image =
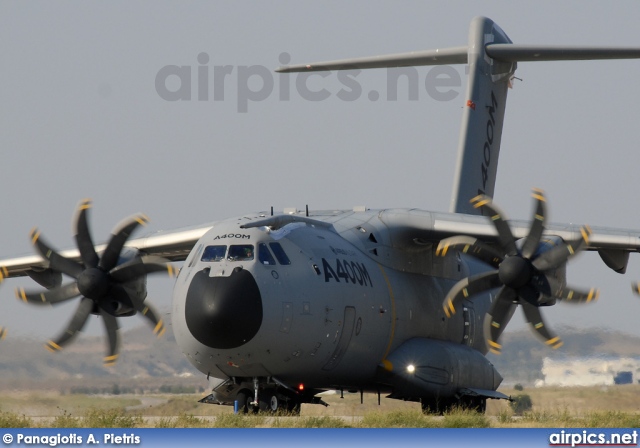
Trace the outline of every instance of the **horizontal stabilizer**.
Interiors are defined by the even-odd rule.
[[[430,50],[378,56],[338,60],[309,64],[304,64],[280,67],[275,72],[282,72],[321,71],[397,67],[438,65],[459,64],[467,64],[468,50],[467,46],[462,46],[442,49]]]
[[[280,67],[275,70],[282,73],[291,72],[341,70],[381,68],[459,64],[468,64],[468,46],[440,49],[348,59]],[[486,44],[485,49],[488,56],[499,61],[510,62],[577,60],[622,59],[640,58],[640,48],[626,47],[585,47],[526,45],[507,43]]]
[[[490,44],[485,47],[486,52],[491,58],[507,62],[538,61],[581,60],[618,59],[627,59],[640,58],[640,48],[608,47],[581,47],[559,46],[544,46],[513,44]]]

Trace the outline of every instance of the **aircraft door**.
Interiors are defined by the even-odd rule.
[[[340,332],[336,346],[328,362],[323,366],[322,370],[328,371],[334,369],[341,361],[348,348],[351,341],[355,325],[356,311],[355,307],[348,306],[345,307],[344,316]]]

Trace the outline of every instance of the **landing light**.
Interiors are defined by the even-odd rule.
[[[409,364],[407,367],[407,372],[411,374],[413,374],[415,371],[415,366],[413,364]]]

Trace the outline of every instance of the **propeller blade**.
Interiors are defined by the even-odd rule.
[[[590,302],[598,300],[599,296],[599,289],[595,288],[591,288],[589,291],[585,291],[577,290],[570,288],[566,288],[559,291],[554,294],[555,297],[561,300],[565,303],[576,304],[590,303]]]
[[[123,283],[134,280],[149,273],[166,271],[172,277],[176,275],[176,271],[169,261],[161,257],[155,256],[141,256],[113,268],[109,273],[112,279],[119,283]]]
[[[538,247],[544,229],[544,225],[546,217],[546,209],[545,205],[546,201],[543,191],[538,189],[534,189],[532,195],[536,202],[536,208],[530,230],[524,242],[522,250],[522,255],[524,258],[531,259]]]
[[[123,247],[129,237],[138,225],[146,225],[148,222],[148,218],[142,214],[138,214],[124,220],[116,227],[112,233],[112,236],[105,250],[99,263],[99,267],[103,268],[104,270],[109,271],[116,266]]]
[[[514,302],[517,298],[517,294],[515,290],[505,286],[500,291],[494,300],[490,309],[485,318],[484,329],[485,337],[490,351],[495,354],[501,354],[502,345],[497,342],[506,325],[511,317],[517,304]]]
[[[25,302],[37,305],[50,305],[67,301],[80,295],[76,281],[65,285],[41,292],[28,292],[23,288],[16,288],[15,292],[17,297]]]
[[[497,268],[500,263],[503,259],[502,255],[496,250],[490,246],[482,242],[475,238],[466,236],[453,236],[440,241],[436,250],[436,256],[440,256],[444,257],[447,253],[449,249],[458,250],[466,254],[471,255],[477,259]]]
[[[41,270],[28,270],[26,273],[30,278],[46,289],[50,289],[61,286],[63,280],[62,273],[52,269],[51,267]]]
[[[508,224],[503,218],[503,214],[492,202],[490,197],[483,195],[479,195],[470,200],[475,208],[482,208],[489,212],[489,215],[498,233],[500,243],[503,249],[505,256],[510,256],[517,255],[518,252],[513,235]]]
[[[107,332],[109,348],[107,356],[104,357],[104,365],[107,367],[113,366],[116,362],[118,358],[119,344],[119,339],[117,318],[102,308],[100,308],[100,314],[102,317]]]
[[[45,347],[49,351],[54,352],[62,350],[62,348],[76,336],[77,332],[82,330],[86,323],[94,305],[92,299],[83,298],[80,303],[73,317],[65,330],[57,339],[48,341]]]
[[[632,290],[636,295],[640,295],[640,283],[638,282],[634,282],[632,285]]]
[[[501,286],[497,271],[490,271],[462,279],[453,286],[445,298],[443,304],[443,308],[446,316],[451,317],[455,312],[456,305],[463,300],[480,292],[495,288]]]
[[[79,205],[76,212],[74,235],[82,260],[86,268],[93,268],[97,266],[99,261],[99,258],[95,250],[93,242],[90,233],[87,221],[87,216],[88,210],[92,207],[91,200],[85,198]]]
[[[0,340],[1,340],[5,339],[7,332],[7,331],[6,327],[4,327],[0,326]]]
[[[568,258],[575,253],[572,246],[564,243],[549,249],[531,262],[533,266],[540,271],[544,271],[551,270],[556,268],[568,260]]]
[[[585,248],[588,244],[591,233],[591,229],[587,226],[582,226],[580,230],[581,234],[581,239],[572,242],[559,245],[543,253],[532,262],[533,266],[540,271],[543,271],[555,269],[565,262],[574,255]]]
[[[541,338],[545,340],[545,343],[555,349],[562,347],[563,343],[559,336],[557,336],[549,330],[544,321],[538,307],[525,300],[521,300],[519,305],[522,305],[525,316],[532,328]]]
[[[80,264],[72,260],[66,258],[57,253],[54,249],[52,249],[48,243],[43,240],[38,229],[34,228],[30,235],[33,246],[34,244],[42,257],[49,261],[50,267],[54,270],[61,272],[74,278],[77,278],[84,269]]]
[[[157,317],[157,313],[150,304],[146,304],[136,296],[132,298],[134,308],[144,316],[148,320],[153,324],[154,328],[153,333],[159,338],[163,336],[166,330],[163,319]]]

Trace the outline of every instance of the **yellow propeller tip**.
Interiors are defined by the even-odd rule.
[[[470,201],[471,203],[478,202],[482,200],[487,198],[484,194],[480,194],[470,199]]]
[[[112,355],[104,357],[103,362],[104,366],[106,367],[110,367],[114,365],[115,365],[116,361],[118,360],[119,354],[116,354]]]
[[[29,234],[32,244],[35,244],[39,238],[40,234],[40,233],[37,227],[33,227],[35,228],[32,228]]]
[[[27,301],[26,293],[24,289],[25,288],[15,288],[15,292],[16,298],[25,302]]]
[[[139,214],[135,219],[140,225],[145,226],[149,223],[150,220],[149,219],[146,215],[142,214]]]

